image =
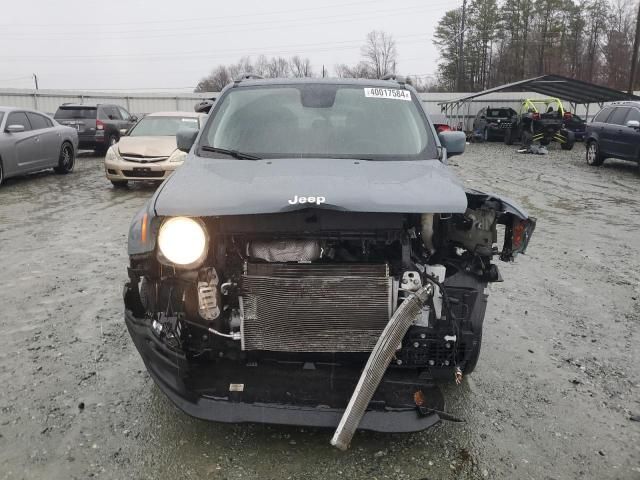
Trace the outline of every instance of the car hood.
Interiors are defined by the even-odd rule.
[[[437,160],[413,161],[369,161],[346,159],[284,159],[260,160],[215,159],[190,156],[183,165],[163,185],[156,194],[154,207],[157,215],[164,216],[186,215],[191,216],[212,216],[284,212],[314,206],[347,211],[421,213],[463,213],[468,205],[462,184],[446,165]],[[322,204],[290,203],[297,197],[324,197]]]
[[[148,157],[168,157],[177,149],[176,136],[145,136],[135,137],[123,136],[118,143],[118,150],[121,155],[130,155]]]

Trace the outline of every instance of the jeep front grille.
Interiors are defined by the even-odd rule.
[[[241,282],[242,348],[246,350],[259,350],[289,352],[371,352],[392,314],[392,281],[386,264],[304,264],[282,263],[248,263]]]

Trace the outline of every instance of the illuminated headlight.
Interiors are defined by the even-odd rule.
[[[172,217],[165,221],[160,228],[158,236],[158,245],[161,255],[167,260],[175,265],[184,267],[189,266],[195,266],[206,257],[208,240],[207,234],[202,223],[197,220],[186,217]]]
[[[105,161],[115,161],[120,160],[120,156],[117,150],[117,146],[115,145],[113,146],[112,146],[108,149],[105,157]]]
[[[178,149],[176,149],[171,155],[168,160],[170,162],[182,162],[186,159],[187,153]]]

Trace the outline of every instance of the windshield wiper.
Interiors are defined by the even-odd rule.
[[[257,160],[261,159],[261,157],[254,155],[242,152],[235,150],[221,148],[205,145],[201,146],[201,150],[208,152],[218,153],[228,155],[238,159],[242,159]]]

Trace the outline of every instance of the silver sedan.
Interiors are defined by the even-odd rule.
[[[78,146],[78,138],[77,131],[72,128],[60,125],[52,118],[42,113],[27,109],[0,106],[0,185],[6,178],[52,168],[58,173],[67,174],[73,170]]]

